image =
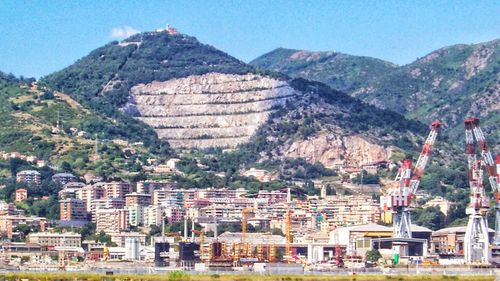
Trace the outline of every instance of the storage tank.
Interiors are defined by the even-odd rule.
[[[138,238],[126,238],[125,243],[125,259],[128,260],[140,260],[140,243]]]

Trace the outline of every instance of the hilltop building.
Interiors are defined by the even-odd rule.
[[[27,184],[35,186],[39,186],[41,183],[41,175],[38,171],[32,170],[26,170],[24,171],[18,172],[16,176],[16,181],[19,182],[23,182]]]
[[[15,193],[15,200],[16,202],[20,202],[25,201],[28,197],[28,193],[27,189],[21,188],[19,189],[17,189]]]

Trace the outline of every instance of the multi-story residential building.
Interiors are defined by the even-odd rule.
[[[23,182],[27,184],[35,186],[39,186],[41,183],[41,175],[38,171],[32,170],[26,170],[24,171],[18,172],[16,176],[16,181],[19,182]]]
[[[169,224],[170,224],[183,221],[184,217],[184,212],[183,208],[177,207],[168,207],[164,209],[165,216],[167,219]]]
[[[9,215],[13,215],[17,214],[17,210],[15,205],[12,203],[8,203],[4,201],[0,201],[0,215],[2,216]]]
[[[106,209],[123,209],[125,206],[125,202],[123,199],[119,198],[107,198],[105,199],[95,199],[91,201],[91,210],[92,220],[95,224],[96,220],[96,214],[99,210]]]
[[[125,202],[126,206],[130,206],[137,205],[146,206],[151,205],[151,195],[149,194],[143,194],[134,192],[125,195]]]
[[[104,197],[107,198],[119,198],[124,200],[125,199],[125,195],[131,192],[132,190],[131,184],[127,182],[119,181],[113,181],[115,182],[98,183],[94,185],[97,187],[101,187],[104,191]]]
[[[89,186],[82,187],[82,188],[75,191],[76,193],[76,197],[79,199],[84,201],[86,206],[86,210],[88,213],[92,213],[92,201],[104,198],[104,189],[99,186],[95,186],[87,185]]]
[[[29,243],[35,243],[39,244],[43,246],[60,247],[81,247],[81,234],[77,233],[70,232],[62,233],[40,232],[30,233],[27,239]]]
[[[146,226],[156,225],[160,225],[162,224],[162,220],[164,216],[164,207],[157,205],[153,205],[151,206],[145,207],[143,213],[143,225]]]
[[[216,188],[207,188],[209,189],[205,189],[197,190],[195,195],[194,198],[187,198],[185,195],[185,199],[204,199],[223,198],[227,199],[236,198],[246,194],[246,191],[242,189],[238,189]]]
[[[174,190],[168,189],[161,189],[157,190],[153,190],[153,204],[155,205],[159,205],[164,201],[169,201],[176,202],[177,205],[182,206],[184,201],[183,196],[183,194]]]
[[[278,191],[270,191],[260,190],[257,195],[257,198],[261,198],[268,199],[268,202],[271,204],[277,203],[281,202],[282,203],[286,202],[287,198],[287,194],[286,192]]]
[[[77,179],[73,174],[69,173],[57,173],[52,176],[52,181],[59,185],[59,186],[63,186],[67,184],[68,183],[77,181]]]
[[[96,232],[104,231],[106,233],[114,233],[129,229],[129,211],[125,209],[101,209],[96,211]]]
[[[15,193],[15,200],[16,202],[20,202],[25,201],[28,197],[28,193],[27,189],[21,188],[19,189],[17,189]]]
[[[46,223],[46,218],[40,217],[31,217],[20,215],[7,215],[5,216],[0,216],[0,232],[6,235],[10,240],[13,236],[14,229],[19,225],[28,225],[37,228],[41,231],[45,231]]]
[[[136,204],[134,205],[129,205],[125,206],[125,209],[129,211],[129,215],[128,219],[131,226],[138,226],[143,224],[144,212],[145,207],[142,205]]]
[[[60,202],[60,221],[83,221],[87,220],[87,215],[86,206],[84,201],[76,198],[69,198],[58,201]]]
[[[62,189],[58,192],[58,195],[59,199],[73,198],[77,198],[78,197],[77,192],[78,191],[84,187],[85,187],[85,184],[84,183],[76,182],[72,182],[65,184]]]
[[[176,189],[177,187],[177,183],[175,182],[163,180],[164,181],[156,181],[148,180],[146,181],[138,182],[137,185],[137,192],[139,193],[143,193],[150,194],[152,195],[154,190],[165,189],[165,190],[172,189]]]

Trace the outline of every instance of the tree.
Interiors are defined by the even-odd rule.
[[[445,224],[446,220],[444,215],[438,207],[429,207],[424,209],[420,208],[417,208],[411,213],[413,218],[412,219],[415,223],[415,224],[430,228],[430,229],[435,230],[442,228]]]
[[[376,262],[382,257],[378,249],[372,249],[374,250],[367,251],[366,254],[366,259],[367,261]]]

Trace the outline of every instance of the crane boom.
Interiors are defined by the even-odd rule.
[[[488,263],[491,256],[491,252],[489,246],[489,237],[487,224],[487,215],[490,205],[489,198],[486,196],[483,181],[484,172],[483,168],[484,166],[490,175],[490,182],[495,193],[498,187],[496,183],[496,168],[493,162],[493,158],[488,150],[484,135],[480,127],[478,118],[469,118],[464,121],[465,127],[466,154],[468,169],[468,178],[470,190],[470,202],[466,212],[469,216],[468,222],[464,238],[464,258],[467,263]],[[480,149],[481,157],[478,161],[474,142],[474,136]],[[498,230],[499,210],[497,206],[497,211],[495,237],[497,239]]]
[[[427,137],[421,152],[413,170],[411,170],[412,161],[408,159],[403,160],[401,166],[395,179],[396,187],[390,189],[388,196],[384,196],[381,202],[384,208],[391,208],[393,215],[393,236],[396,238],[411,238],[411,219],[409,206],[413,197],[417,193],[421,178],[429,161],[429,159],[441,125],[440,121],[435,121],[431,123],[431,129],[429,134]]]

